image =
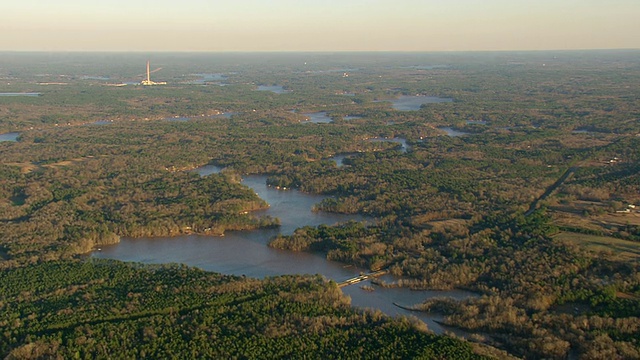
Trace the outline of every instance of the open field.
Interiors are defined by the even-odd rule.
[[[588,229],[598,230],[609,229],[613,226],[640,225],[640,214],[636,213],[609,214],[605,214],[597,216],[589,216],[579,215],[574,212],[556,212],[554,217],[558,225],[563,226],[571,226],[580,227]]]
[[[610,237],[590,235],[567,232],[562,232],[554,236],[554,239],[564,242],[576,245],[591,252],[598,254],[603,254],[607,256],[612,260],[625,261],[640,261],[640,243]]]

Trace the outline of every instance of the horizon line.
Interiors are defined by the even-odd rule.
[[[570,52],[593,51],[640,51],[640,47],[634,48],[586,48],[564,49],[522,49],[500,50],[145,50],[45,50],[22,50],[0,49],[0,53],[133,53],[137,54],[154,53],[187,53],[210,54],[242,54],[265,53],[349,53],[405,53],[409,54],[428,53],[502,53],[525,52],[529,53],[544,52]]]

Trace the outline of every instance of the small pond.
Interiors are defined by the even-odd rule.
[[[10,133],[6,133],[0,134],[0,142],[16,142],[20,134],[21,133],[15,132],[8,132]]]
[[[393,108],[400,111],[414,111],[418,110],[425,104],[446,103],[453,102],[453,98],[444,98],[428,96],[400,96],[398,99],[391,100]]]
[[[276,85],[270,86],[264,85],[261,85],[257,86],[257,91],[267,91],[272,92],[278,94],[283,94],[291,92],[290,90],[286,90],[281,86]]]
[[[327,114],[326,112],[316,112],[314,113],[304,113],[303,115],[307,117],[308,118],[307,123],[314,123],[318,124],[323,123],[331,123],[334,121]]]
[[[472,133],[461,131],[454,129],[450,127],[441,127],[437,128],[439,129],[446,132],[447,135],[451,137],[455,137],[467,135],[471,135]]]

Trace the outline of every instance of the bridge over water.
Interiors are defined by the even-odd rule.
[[[350,285],[354,284],[373,278],[381,276],[387,273],[388,271],[389,270],[384,269],[382,270],[381,270],[365,274],[362,274],[358,276],[348,279],[337,284],[341,288]]]

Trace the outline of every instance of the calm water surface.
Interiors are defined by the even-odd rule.
[[[439,127],[438,129],[445,131],[447,135],[451,137],[455,137],[467,135],[469,135],[472,133],[456,130],[450,127]]]
[[[344,215],[319,212],[312,212],[312,206],[323,200],[324,196],[305,194],[295,190],[283,191],[266,186],[266,176],[248,176],[242,181],[270,204],[270,208],[259,212],[255,215],[268,215],[280,218],[282,226],[278,229],[227,232],[223,237],[188,235],[169,238],[158,238],[124,239],[118,244],[105,247],[93,253],[93,257],[115,259],[153,264],[166,263],[181,263],[215,272],[259,278],[287,274],[321,274],[327,278],[339,282],[357,275],[366,270],[326,260],[324,256],[316,254],[293,252],[269,248],[267,245],[270,239],[280,233],[292,234],[295,229],[307,225],[333,224],[350,220],[362,221],[367,219],[358,215]],[[361,285],[370,285],[369,281],[343,288],[343,292],[351,298],[352,305],[357,307],[378,309],[389,315],[412,315],[421,319],[435,332],[442,333],[445,329],[433,321],[441,319],[436,315],[406,311],[392,304],[410,306],[419,303],[430,297],[439,296],[447,296],[461,299],[474,295],[463,291],[436,292],[432,291],[412,291],[408,289],[386,289],[377,287],[373,292],[362,290]],[[194,170],[203,176],[219,173],[222,168],[212,165],[207,166]]]
[[[291,91],[283,89],[283,86],[274,86],[260,85],[258,86],[257,87],[257,91],[269,91],[274,93],[279,94],[289,93]]]
[[[1,94],[0,92],[0,97],[16,97],[20,96],[33,97],[37,97],[41,95],[41,93],[37,93],[19,92],[18,93],[12,92],[2,92]]]
[[[399,98],[391,101],[394,109],[401,111],[415,111],[420,109],[423,104],[444,103],[453,102],[453,98],[445,98],[426,96],[400,96]]]
[[[327,114],[326,112],[318,112],[314,113],[306,113],[302,114],[305,115],[308,119],[308,123],[332,123],[333,121]]]
[[[110,80],[110,77],[106,76],[98,76],[86,75],[81,77],[83,78],[81,79],[88,80],[95,80],[106,81]]]
[[[177,116],[175,117],[165,118],[166,121],[175,122],[186,122],[192,119],[189,117],[185,117]]]
[[[201,85],[210,85],[208,84],[214,85],[225,86],[226,84],[221,82],[227,80],[227,76],[223,74],[219,73],[202,73],[200,74],[194,74],[191,76],[196,76],[200,77],[200,78],[190,82],[190,84]]]
[[[8,133],[0,134],[0,142],[10,141],[11,142],[16,142],[18,137],[19,137],[20,133],[16,132],[12,132]]]
[[[212,116],[214,118],[223,118],[230,119],[233,115],[238,114],[235,112],[227,112]]]
[[[206,165],[193,170],[201,176],[208,176],[208,175],[220,173],[222,170],[222,168],[218,166],[214,165]]]
[[[87,125],[99,125],[97,126],[113,124],[113,121],[105,120],[100,120],[93,122]]]

